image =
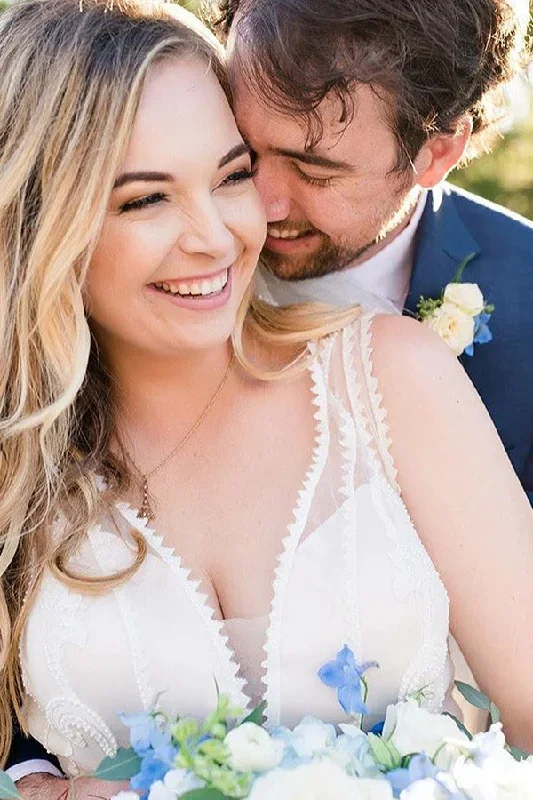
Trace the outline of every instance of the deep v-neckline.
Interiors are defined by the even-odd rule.
[[[280,682],[281,670],[280,659],[281,625],[286,590],[296,552],[306,525],[315,490],[326,463],[329,449],[329,429],[327,423],[328,394],[325,373],[327,369],[320,364],[320,355],[327,360],[331,352],[332,340],[326,348],[324,340],[319,346],[315,341],[308,344],[310,357],[307,369],[311,378],[310,394],[311,406],[315,407],[314,417],[315,423],[312,453],[298,492],[284,536],[281,541],[272,580],[271,601],[263,648],[266,658],[260,663],[263,670],[262,681],[264,688],[262,700],[266,703],[265,714],[267,721],[274,723],[279,722],[280,710]],[[217,616],[213,605],[206,594],[200,589],[201,580],[191,577],[192,570],[188,568],[175,548],[166,545],[163,537],[143,519],[138,518],[138,508],[128,503],[118,502],[116,508],[131,526],[137,529],[144,537],[148,544],[168,565],[180,582],[188,599],[200,616],[216,653],[218,668],[227,673],[227,685],[233,686],[232,701],[245,708],[250,709],[251,700],[244,688],[245,680],[237,674],[240,668],[235,652],[223,630],[226,620]]]

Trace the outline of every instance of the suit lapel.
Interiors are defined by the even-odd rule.
[[[416,254],[409,292],[405,305],[405,314],[416,314],[416,307],[421,296],[428,298],[438,298],[447,284],[452,280],[460,263],[470,254],[479,254],[480,249],[458,214],[452,193],[448,185],[444,184],[430,191],[420,224]]]

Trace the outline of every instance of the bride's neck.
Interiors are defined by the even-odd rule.
[[[195,414],[201,412],[210,395],[215,391],[226,370],[231,353],[231,346],[228,341],[215,347],[183,352],[167,357],[157,357],[149,353],[136,352],[106,354],[107,365],[113,376],[115,400],[119,426],[135,430],[144,429],[151,430],[157,437],[157,429],[168,433],[174,419],[178,428],[183,424],[187,425]]]

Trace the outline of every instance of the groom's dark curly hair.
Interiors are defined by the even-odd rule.
[[[349,123],[355,113],[356,96],[352,89],[358,84],[369,84],[386,102],[389,120],[398,142],[398,170],[406,169],[432,132],[453,133],[464,114],[473,117],[474,133],[468,155],[469,159],[488,148],[501,114],[501,88],[523,67],[526,14],[520,15],[513,4],[527,0],[219,0],[219,15],[214,25],[224,38],[233,27],[235,57],[233,64],[260,96],[275,109],[307,120],[309,147],[317,143],[322,135],[321,119],[317,109],[327,94],[338,99],[340,121]]]

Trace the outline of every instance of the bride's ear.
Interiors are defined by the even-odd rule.
[[[463,117],[459,123],[456,130],[453,134],[435,134],[428,139],[419,152],[414,162],[417,178],[417,182],[421,187],[429,189],[440,183],[457,164],[464,154],[472,133],[472,117]]]

